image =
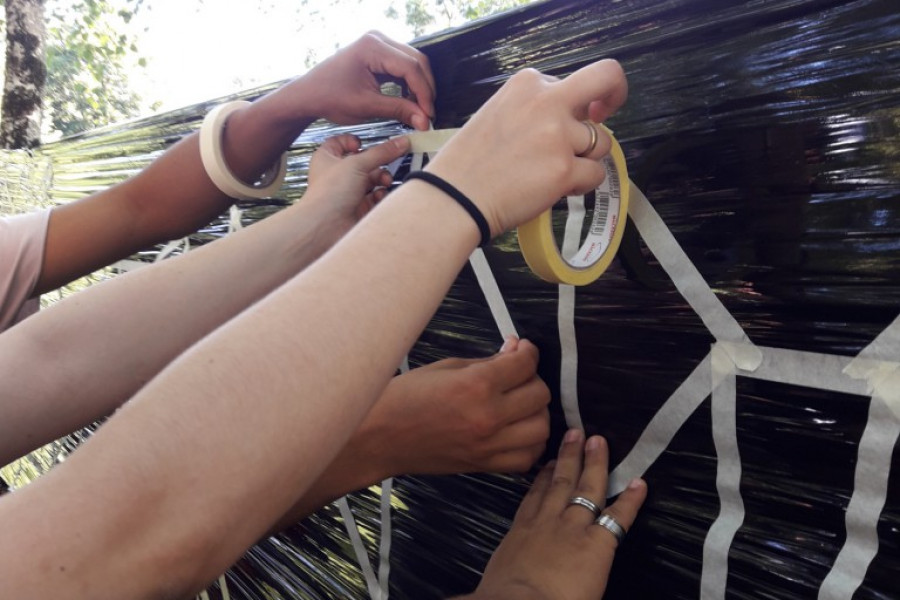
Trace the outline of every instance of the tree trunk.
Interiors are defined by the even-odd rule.
[[[0,147],[9,149],[34,148],[40,144],[42,103],[46,73],[44,43],[45,37],[44,0],[6,0],[6,56],[5,79],[2,103],[2,120],[0,124]]]

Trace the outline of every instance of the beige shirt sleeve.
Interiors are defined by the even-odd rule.
[[[49,220],[50,208],[12,217],[0,218],[0,333],[39,309],[39,298],[31,298],[40,274]]]

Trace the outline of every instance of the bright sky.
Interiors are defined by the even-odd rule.
[[[314,49],[319,59],[329,56],[337,46],[345,46],[371,29],[377,29],[399,41],[409,42],[412,36],[402,19],[389,19],[384,15],[390,0],[343,1],[335,8],[333,0],[309,0],[310,9],[319,12],[311,16],[298,15],[299,0],[148,0],[132,23],[137,33],[140,54],[150,62],[145,70],[137,69],[132,76],[133,87],[147,102],[162,101],[161,111],[168,110],[294,76],[303,72],[308,47]],[[402,10],[403,2],[397,1],[398,9]]]

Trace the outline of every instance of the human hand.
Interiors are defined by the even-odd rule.
[[[434,115],[435,82],[426,56],[408,45],[396,42],[375,31],[366,34],[352,44],[342,49],[284,88],[285,97],[302,94],[304,101],[296,103],[307,112],[340,125],[356,124],[372,118],[393,118],[421,130],[427,130],[429,121]],[[386,95],[381,92],[381,85],[389,81],[399,84],[409,94],[407,98]]]
[[[308,206],[315,204],[332,213],[332,224],[337,223],[341,233],[346,232],[373,208],[375,204],[383,198],[393,180],[391,174],[381,167],[409,152],[409,141],[403,138],[395,138],[360,151],[361,142],[356,136],[344,134],[329,138],[314,152],[310,160],[308,179],[310,188],[302,201]]]
[[[445,359],[394,378],[370,412],[351,444],[364,444],[366,448],[359,456],[377,457],[384,464],[383,471],[392,474],[444,474],[468,472],[519,472],[528,470],[543,452],[549,432],[549,390],[536,373],[538,350],[531,342],[511,338],[497,355],[483,359]]]
[[[580,430],[570,430],[564,439],[555,466],[551,463],[544,468],[523,500],[510,530],[489,561],[482,580],[472,598],[519,598],[531,600],[596,600],[603,596],[618,543],[608,529],[594,523],[595,515],[585,507],[569,503],[570,498],[581,495],[602,508],[605,504],[608,469],[608,451],[605,440],[597,435],[585,441]],[[647,493],[646,483],[635,478],[612,505],[602,511],[627,531],[633,523]]]
[[[615,60],[603,60],[584,67],[561,81],[528,68],[512,76],[500,90],[479,109],[466,125],[445,145],[425,169],[447,180],[475,203],[487,219],[494,235],[534,218],[563,196],[585,193],[596,188],[604,179],[605,171],[601,159],[610,152],[611,141],[607,133],[597,130],[597,145],[584,156],[592,138],[583,121],[603,122],[623,104],[627,96],[627,83],[621,67]]]

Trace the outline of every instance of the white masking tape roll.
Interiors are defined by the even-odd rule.
[[[227,119],[234,112],[250,105],[248,101],[234,101],[217,106],[206,115],[200,130],[200,150],[202,163],[210,179],[219,190],[227,196],[239,200],[261,199],[271,197],[279,191],[285,179],[287,167],[287,152],[283,153],[278,162],[262,175],[260,180],[254,185],[248,185],[235,176],[228,167],[222,146],[222,138]]]
[[[586,238],[576,253],[570,257],[563,257],[554,235],[552,224],[552,211],[547,211],[518,228],[519,243],[524,258],[533,272],[548,282],[580,286],[592,283],[606,271],[619,247],[625,227],[630,188],[624,155],[619,144],[605,126],[596,124],[612,138],[611,152],[603,160],[607,175],[604,181],[595,191],[596,200],[591,223]]]

